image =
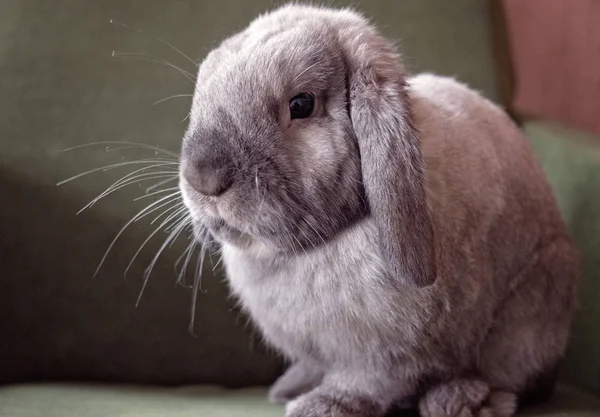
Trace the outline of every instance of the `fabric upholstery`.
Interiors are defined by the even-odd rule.
[[[266,399],[266,391],[262,388],[247,388],[239,390],[227,390],[214,386],[191,386],[176,388],[151,388],[138,386],[100,385],[64,385],[48,384],[46,385],[18,385],[0,389],[0,415],[14,417],[103,417],[107,416],[136,417],[281,417],[283,413],[283,406],[269,404]],[[559,389],[552,401],[538,406],[523,409],[518,416],[537,417],[595,417],[600,415],[600,399],[573,388],[565,386]],[[411,411],[395,412],[393,417],[418,417],[418,413]]]

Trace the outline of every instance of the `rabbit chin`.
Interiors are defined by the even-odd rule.
[[[199,241],[204,240],[200,237],[203,235],[202,231],[208,230],[212,238],[220,245],[228,245],[233,246],[255,256],[259,257],[272,255],[283,251],[272,244],[242,231],[230,225],[221,218],[204,216],[203,221],[194,221],[194,229],[196,237]]]

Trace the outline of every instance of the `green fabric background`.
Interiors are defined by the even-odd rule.
[[[235,386],[268,383],[281,371],[281,363],[265,350],[228,299],[220,270],[213,274],[208,261],[198,302],[195,338],[187,333],[191,295],[190,290],[175,286],[174,263],[186,244],[183,240],[168,251],[157,266],[138,309],[134,307],[144,269],[160,241],[162,234],[140,255],[125,281],[122,274],[133,253],[153,229],[148,221],[140,221],[126,233],[109,256],[96,281],[90,277],[113,236],[143,204],[131,202],[143,192],[135,186],[117,192],[76,217],[77,211],[116,179],[131,170],[98,173],[57,188],[57,181],[102,165],[154,155],[136,150],[105,152],[103,146],[62,153],[69,146],[101,141],[130,141],[148,143],[177,152],[190,100],[181,97],[155,106],[151,103],[170,95],[190,93],[193,86],[174,69],[138,60],[112,58],[112,51],[150,53],[192,71],[194,67],[161,43],[131,30],[109,24],[111,18],[164,38],[191,56],[201,58],[218,40],[247,24],[250,19],[276,4],[270,1],[220,0],[112,0],[94,1],[1,0],[0,5],[0,325],[0,382],[64,379],[178,384],[210,382]],[[414,70],[428,70],[456,76],[494,99],[495,95],[493,67],[489,43],[488,4],[480,0],[419,0],[385,1],[363,1],[360,8],[372,17],[386,34],[400,41],[408,66]]]

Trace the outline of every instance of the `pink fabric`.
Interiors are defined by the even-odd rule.
[[[600,0],[503,0],[508,28],[510,45],[515,74],[515,94],[512,106],[519,114],[554,120],[584,130],[600,135]]]

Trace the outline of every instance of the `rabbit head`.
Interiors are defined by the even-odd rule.
[[[260,246],[262,255],[302,253],[326,244],[354,223],[370,217],[377,226],[380,255],[400,282],[420,286],[432,284],[436,275],[432,227],[428,215],[425,191],[425,169],[420,151],[419,135],[411,123],[411,112],[403,70],[396,50],[360,15],[350,10],[335,10],[290,4],[258,18],[243,31],[226,40],[206,57],[199,68],[189,123],[182,145],[180,176],[182,193],[198,229],[207,230],[216,240],[248,249]]]

